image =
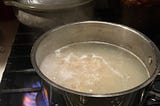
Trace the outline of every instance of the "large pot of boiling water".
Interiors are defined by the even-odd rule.
[[[57,91],[60,91],[69,102],[73,106],[135,106],[140,105],[144,97],[145,87],[150,85],[157,75],[160,68],[160,54],[157,48],[152,41],[145,36],[141,33],[131,28],[121,25],[111,23],[94,21],[88,21],[86,22],[82,22],[71,24],[66,25],[49,31],[42,35],[36,42],[33,47],[31,55],[32,64],[41,78],[45,80],[49,84]]]

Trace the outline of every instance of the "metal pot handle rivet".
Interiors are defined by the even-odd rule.
[[[150,55],[148,58],[148,62],[151,66],[152,62],[152,57]]]
[[[4,53],[5,50],[4,47],[0,46],[0,53]]]

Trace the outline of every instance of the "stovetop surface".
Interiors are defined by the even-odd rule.
[[[1,90],[0,99],[0,106],[49,106],[47,97],[45,97],[45,89],[43,92],[43,88],[42,84],[43,82],[41,79],[37,74],[33,68],[31,64],[30,57],[30,52],[33,44],[38,37],[44,33],[40,31],[35,29],[29,28],[21,24],[20,24],[15,40],[14,44],[13,44],[10,56],[9,55],[8,61],[5,72],[3,76],[2,82],[0,86]],[[160,48],[160,32],[159,34],[155,33],[148,33],[145,35],[149,35],[150,38],[154,41],[156,45]],[[153,98],[151,98],[158,94],[153,93],[152,97],[150,98],[148,103],[151,104],[147,106],[160,106],[160,102],[154,102]],[[62,103],[64,100],[57,99],[54,96],[55,100],[52,106],[66,106],[66,104]],[[154,87],[160,92],[160,78],[157,78],[158,82],[156,82]],[[36,104],[37,102],[36,96],[38,95],[38,92],[42,92],[40,96],[42,100],[40,104]],[[55,96],[57,95],[56,93]]]
[[[42,79],[39,77],[33,68],[31,64],[30,58],[30,54],[32,46],[36,39],[44,33],[44,32],[41,31],[37,29],[32,28],[28,28],[27,26],[20,24],[14,43],[12,46],[12,48],[6,67],[2,80],[0,87],[0,93],[1,91],[0,98],[0,106],[49,106],[49,103],[48,94],[45,93],[46,89],[44,88]],[[52,106],[66,106],[65,102],[63,97],[55,92],[54,92],[52,104]]]

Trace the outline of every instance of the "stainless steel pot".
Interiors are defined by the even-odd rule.
[[[93,15],[93,0],[4,0],[4,3],[7,5],[16,7],[15,9],[15,13],[19,21],[24,24],[29,26],[43,29],[47,30],[47,29],[68,23],[79,21],[89,20],[92,19]]]
[[[131,28],[122,25],[104,22],[92,21],[85,21],[87,22],[82,22],[71,24],[66,25],[58,28],[57,29],[53,29],[47,32],[38,39],[34,45],[31,53],[31,57],[32,63],[37,72],[41,78],[45,80],[48,83],[55,89],[61,92],[70,102],[74,106],[128,106],[137,106],[137,104],[134,104],[136,99],[136,101],[140,104],[143,99],[143,98],[145,90],[144,88],[150,84],[154,80],[160,69],[160,53],[159,51],[153,42],[144,35],[141,33]],[[98,41],[105,42],[117,45],[127,49],[132,52],[136,54],[144,63],[147,67],[149,71],[150,74],[150,78],[140,85],[132,89],[121,92],[116,93],[112,93],[101,95],[97,95],[95,94],[78,92],[67,89],[53,82],[43,74],[39,68],[40,65],[44,58],[51,53],[52,53],[57,49],[66,45],[77,42],[83,42],[86,41]]]

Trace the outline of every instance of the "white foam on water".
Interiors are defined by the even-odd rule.
[[[148,72],[145,66],[139,58],[134,55],[127,50],[124,49],[117,46],[105,43],[99,42],[80,42],[82,43],[77,43],[69,45],[66,46],[59,49],[47,56],[46,57],[42,63],[40,67],[41,71],[51,80],[56,83],[69,89],[81,92],[99,94],[113,93],[122,91],[127,90],[139,85],[145,81],[149,76]]]

